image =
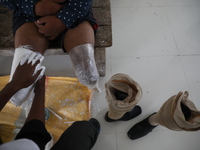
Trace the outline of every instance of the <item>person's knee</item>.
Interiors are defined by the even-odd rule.
[[[17,29],[17,30],[15,34],[15,48],[17,48],[21,46],[29,46],[31,48],[30,50],[42,53],[42,55],[47,48],[48,48],[49,44],[48,39],[47,41],[46,37],[39,33],[38,29],[37,28],[34,23],[26,23]]]
[[[34,43],[32,44],[33,48],[33,51],[40,52],[42,54],[44,54],[45,50],[49,47],[49,43],[47,39],[43,36],[38,36],[37,38],[36,36]]]
[[[68,52],[75,47],[80,45],[87,44],[92,44],[94,47],[95,41],[94,32],[93,28],[89,22],[86,21],[80,24],[76,27],[72,29],[69,29],[66,33],[64,39],[64,44],[63,42],[65,50]]]

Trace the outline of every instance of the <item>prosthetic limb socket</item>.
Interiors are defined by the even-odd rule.
[[[86,86],[91,89],[96,87],[99,79],[99,75],[97,70],[96,65],[94,58],[94,49],[92,44],[83,44],[85,45],[81,45],[74,47],[71,51],[70,49],[69,54],[72,64],[73,68],[77,77],[78,78],[80,83]]]
[[[142,90],[139,84],[135,81],[129,76],[125,74],[120,73],[118,74],[113,75],[105,85],[106,89],[106,97],[108,104],[109,108],[108,117],[116,120],[122,117],[125,113],[130,111],[134,108],[141,98],[142,96]],[[117,99],[116,94],[120,92],[122,92],[127,94],[127,96],[125,99],[121,100]]]
[[[181,130],[188,131],[195,131],[200,130],[200,112],[192,101],[188,99],[189,94],[188,91],[184,91],[186,92],[179,92],[178,94],[171,97],[163,104],[159,111],[155,114],[156,119],[160,125],[161,125],[171,130],[178,131],[183,131]]]
[[[37,52],[33,52],[33,51],[23,48],[17,48],[15,51],[14,57],[13,59],[11,71],[10,76],[10,80],[11,82],[14,73],[18,65],[22,65],[28,61],[29,64],[30,62],[33,66],[39,59],[40,63],[36,66],[34,73],[32,74],[34,75],[40,70],[42,70],[40,74],[36,80],[35,82],[41,78],[44,74],[46,68],[43,66],[41,66],[41,64],[44,58],[41,54]],[[12,103],[16,105],[16,106],[20,106],[22,103],[28,99],[32,100],[32,99],[34,95],[33,89],[34,90],[35,83],[33,83],[33,84],[26,88],[22,89],[19,91],[10,99]]]

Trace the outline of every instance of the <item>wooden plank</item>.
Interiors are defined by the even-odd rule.
[[[98,7],[110,7],[110,0],[93,0],[93,8]]]
[[[112,31],[111,26],[99,26],[99,30],[98,28],[97,33],[95,40],[95,46],[98,47],[108,47],[112,46]]]
[[[0,11],[1,9],[0,14],[0,47],[14,47],[13,37],[12,26],[12,11],[11,11],[7,8],[4,6],[0,5]]]
[[[110,8],[106,7],[107,8],[94,8],[93,11],[94,15],[98,22],[98,25],[101,26],[105,26],[106,25],[111,26],[111,13]]]

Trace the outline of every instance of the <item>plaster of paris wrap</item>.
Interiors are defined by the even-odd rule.
[[[109,81],[105,84],[106,90],[106,98],[108,102],[109,106],[109,110],[108,114],[109,118],[114,119],[118,119],[122,117],[125,113],[131,111],[136,105],[141,98],[142,94],[142,90],[139,84],[135,81],[129,76],[128,75],[119,73],[111,77]],[[116,91],[120,91],[128,94],[128,95],[123,101],[117,100],[114,94]]]
[[[92,44],[86,44],[82,45],[75,47],[71,50],[70,50],[69,54],[72,64],[74,70],[76,75],[79,80],[80,83],[86,86],[90,89],[97,87],[97,84],[99,79],[99,75],[97,70],[96,65],[94,58],[94,49]]]
[[[189,94],[186,90],[186,92],[180,92],[176,95],[173,96],[167,100],[156,114],[156,119],[160,125],[161,125],[169,129],[177,131],[185,130],[186,131],[195,131],[200,130],[200,111],[198,110],[197,109],[193,102],[188,99]],[[186,106],[188,107],[191,113],[191,114],[190,118],[186,120],[182,111],[181,106],[181,102]]]
[[[45,67],[43,66],[41,66],[41,64],[44,58],[40,53],[36,52],[34,52],[30,50],[23,48],[17,48],[15,51],[15,53],[12,64],[11,72],[10,77],[10,82],[12,79],[12,77],[16,69],[19,64],[22,65],[28,61],[29,64],[30,62],[33,66],[39,59],[40,63],[36,66],[35,71],[33,75],[34,75],[40,70],[42,70],[40,74],[36,80],[35,82],[41,78],[44,74],[45,70]],[[32,99],[34,95],[34,89],[35,83],[33,83],[33,84],[26,88],[22,89],[15,94],[11,99],[11,102],[15,104],[16,106],[20,106],[22,103],[28,99]]]

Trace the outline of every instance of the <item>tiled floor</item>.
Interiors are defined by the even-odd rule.
[[[102,129],[97,142],[92,150],[182,150],[199,150],[200,145],[199,141],[200,137],[200,131],[196,132],[172,131],[166,128],[159,126],[151,133],[145,137],[134,141],[130,140],[127,135],[127,131],[136,123],[159,109],[164,102],[170,97],[180,91],[189,91],[189,97],[200,111],[200,21],[200,0],[111,0],[113,31],[113,47],[107,48],[106,61],[106,76],[100,80],[101,93],[95,93],[92,106],[92,115],[100,121]],[[129,75],[140,84],[143,90],[143,95],[138,104],[142,107],[143,111],[141,115],[131,121],[125,122],[108,123],[103,119],[105,112],[109,109],[105,97],[105,90],[104,85],[115,73],[124,73]],[[47,75],[52,76],[74,76],[68,56],[46,56],[44,63],[47,68]],[[0,71],[0,75],[6,75],[10,70],[12,59],[10,56],[9,58],[0,58]],[[4,66],[5,62],[9,65]]]
[[[170,150],[198,150],[200,146],[199,140],[200,138],[200,131],[196,132],[172,131],[161,126],[154,129],[152,133],[140,139],[133,141],[128,138],[127,131],[136,123],[154,112],[159,110],[162,104],[171,96],[179,92],[188,90],[190,94],[189,98],[194,102],[198,109],[200,109],[200,21],[200,0],[111,0],[112,12],[113,34],[113,46],[107,49],[107,69],[106,77],[101,80],[101,84],[102,92],[96,100],[95,104],[96,108],[99,112],[95,111],[96,118],[100,121],[102,128],[99,138],[93,150]],[[125,122],[108,123],[104,121],[103,117],[108,108],[105,98],[105,91],[104,84],[110,77],[117,73],[125,73],[129,75],[135,80],[140,83],[143,90],[143,95],[141,100],[138,104],[142,107],[143,113],[139,116],[131,121]]]

